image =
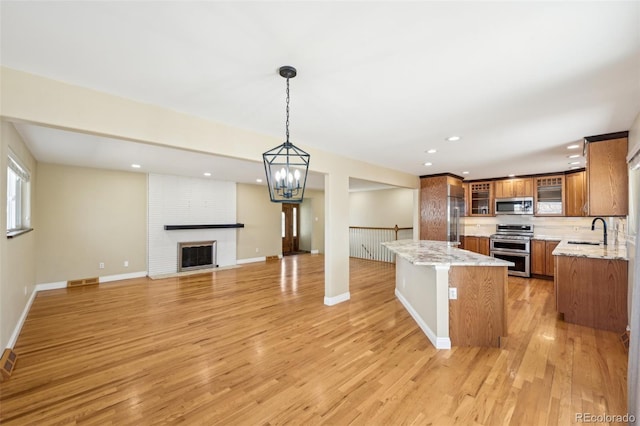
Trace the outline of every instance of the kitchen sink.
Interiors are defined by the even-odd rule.
[[[572,244],[587,245],[592,245],[596,246],[601,244],[599,242],[585,241],[568,241],[568,244]]]

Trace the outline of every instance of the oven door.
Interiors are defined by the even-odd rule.
[[[529,253],[514,252],[510,251],[491,250],[491,256],[497,258],[514,263],[516,265],[508,267],[508,274],[510,275],[526,277],[530,277],[530,257]]]
[[[492,237],[490,250],[503,251],[513,252],[514,251],[526,253],[530,253],[530,239],[502,239],[498,237]]]

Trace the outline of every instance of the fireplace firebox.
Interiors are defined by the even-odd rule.
[[[178,272],[217,267],[217,241],[184,242],[178,242]]]

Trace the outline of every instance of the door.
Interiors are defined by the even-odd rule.
[[[282,245],[282,251],[283,255],[292,254],[299,251],[299,221],[300,211],[299,204],[290,204],[286,203],[282,204],[281,223]]]

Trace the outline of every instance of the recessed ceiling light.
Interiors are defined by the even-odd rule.
[[[430,166],[433,164],[430,162],[426,162],[425,161],[424,166]]]
[[[134,168],[141,168],[141,165],[137,164],[131,164],[131,167]]]
[[[578,166],[574,166],[570,167],[571,170],[580,169],[580,167]]]
[[[430,149],[426,151],[428,154],[432,154],[437,152],[437,150],[435,149]]]
[[[211,175],[211,173],[209,172],[204,172],[203,175],[207,177],[210,177]]]
[[[573,144],[568,146],[567,145],[567,149],[577,149],[581,146],[577,144]]]
[[[257,183],[262,183],[262,179],[258,178],[256,180]]]
[[[462,138],[459,136],[452,136],[445,139],[450,142],[457,141],[458,141]]]
[[[508,177],[513,177],[516,175],[514,174],[509,174]]]
[[[469,171],[463,171],[462,174],[464,175],[468,175],[469,173]]]
[[[572,154],[574,155],[570,155],[566,158],[579,158],[580,156],[580,154]]]
[[[567,163],[571,165],[577,165],[581,163],[579,161],[575,161],[573,162]]]

